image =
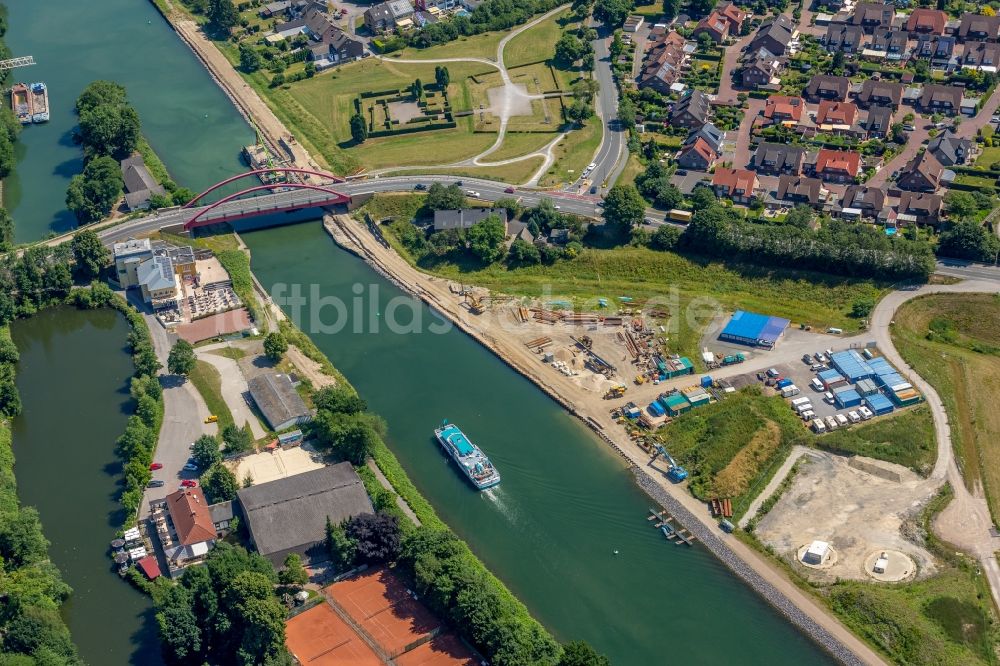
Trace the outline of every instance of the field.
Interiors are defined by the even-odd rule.
[[[599,119],[593,118],[586,123],[583,127],[568,134],[553,150],[556,160],[545,176],[538,182],[541,187],[552,187],[564,182],[573,182],[587,165],[591,162],[597,149],[600,145],[603,129]]]
[[[190,373],[189,378],[204,400],[210,413],[218,417],[218,424],[220,431],[228,425],[233,425],[234,420],[231,413],[222,396],[221,389],[221,378],[216,368],[204,360],[197,360],[194,370]]]
[[[1000,162],[1000,147],[993,146],[995,147],[987,147],[983,148],[981,153],[975,162],[975,166],[989,168],[992,163]]]
[[[892,416],[883,417],[848,429],[841,429],[815,439],[817,446],[834,452],[856,454],[899,464],[907,467],[927,477],[934,464],[936,452],[933,424],[929,408],[922,405],[911,409],[897,412]]]
[[[968,485],[982,484],[994,521],[1000,514],[1000,412],[997,408],[997,394],[1000,389],[1000,314],[1000,297],[984,294],[951,294],[925,296],[906,303],[896,314],[893,335],[894,343],[909,364],[937,390],[949,414],[953,441]]]
[[[528,64],[545,61],[553,58],[555,53],[555,45],[565,28],[577,25],[569,20],[569,12],[567,11],[555,15],[518,35],[508,42],[504,51],[504,63],[509,68],[517,67]]]
[[[809,435],[782,398],[763,396],[757,388],[749,388],[711,405],[696,408],[674,420],[659,431],[667,443],[668,452],[689,471],[691,493],[700,499],[729,498],[733,500],[734,518],[739,518],[784,460],[793,444],[805,444]]]
[[[532,153],[542,149],[555,138],[556,134],[542,133],[516,132],[509,131],[505,136],[504,140],[499,149],[485,157],[484,161],[493,162],[508,159]]]

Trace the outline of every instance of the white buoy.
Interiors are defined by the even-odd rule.
[[[616,556],[617,554],[618,556],[619,552],[617,549],[613,551]]]

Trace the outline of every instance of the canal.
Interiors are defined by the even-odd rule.
[[[241,170],[239,151],[243,145],[253,143],[255,136],[207,72],[148,0],[101,0],[92,3],[75,0],[5,0],[9,10],[7,44],[15,55],[33,55],[37,65],[15,70],[12,81],[45,81],[49,86],[51,118],[47,124],[27,126],[20,136],[15,175],[4,182],[4,203],[16,221],[16,242],[27,242],[76,227],[75,217],[63,206],[70,178],[82,170],[82,153],[71,137],[77,121],[74,109],[75,99],[91,81],[104,78],[123,84],[140,115],[144,134],[177,183],[198,191]]]
[[[123,520],[118,501],[122,468],[114,452],[115,441],[123,431],[132,407],[128,387],[133,365],[125,345],[129,327],[121,315],[110,309],[84,311],[68,307],[48,309],[11,325],[11,335],[20,352],[16,383],[23,403],[23,412],[12,423],[18,490],[22,503],[38,508],[46,536],[51,542],[49,554],[74,592],[62,610],[82,658],[89,664],[159,664],[160,654],[149,598],[119,579],[108,556],[109,544]]]
[[[429,332],[429,324],[440,321],[429,309],[407,297],[360,260],[335,245],[316,222],[246,233],[244,239],[252,251],[252,268],[266,289],[297,284],[309,302],[305,310],[335,297],[346,305],[345,313],[371,313],[359,319],[346,318],[343,332],[324,334],[312,331],[308,317],[299,323],[389,425],[389,444],[421,492],[429,499],[441,516],[560,640],[586,639],[610,656],[616,666],[645,666],[662,663],[773,665],[829,662],[829,658],[702,548],[676,547],[651,528],[644,517],[651,501],[639,490],[619,458],[552,400],[469,337],[455,329],[443,334]],[[432,429],[446,418],[458,424],[493,458],[504,480],[490,493],[477,493],[458,475],[432,439]],[[395,334],[384,323],[393,307],[405,313],[411,306],[422,322],[420,333]],[[327,306],[318,315],[327,327],[336,322],[336,308]]]

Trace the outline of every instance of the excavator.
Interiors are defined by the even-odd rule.
[[[612,386],[604,396],[604,399],[610,400],[622,397],[624,395],[626,388],[623,384],[618,384],[613,386]]]

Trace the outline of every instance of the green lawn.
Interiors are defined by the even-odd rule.
[[[504,160],[538,151],[542,149],[559,135],[555,133],[528,133],[508,132],[505,136],[504,140],[499,149],[483,159],[491,162]]]
[[[480,178],[508,183],[519,184],[526,182],[540,167],[543,161],[543,157],[535,157],[500,166],[486,167],[475,167],[471,166],[447,168],[435,168],[421,169],[419,173],[451,175]],[[399,172],[395,174],[391,173],[386,175],[400,175],[406,172]]]
[[[582,128],[571,131],[553,150],[556,160],[544,178],[540,181],[540,185],[544,187],[555,186],[565,182],[572,182],[576,180],[585,168],[592,160],[596,151],[600,144],[603,131],[603,127],[599,119],[593,117]]]
[[[508,33],[503,31],[499,31],[470,36],[462,36],[451,42],[424,48],[415,48],[411,47],[386,55],[387,58],[412,59],[480,58],[496,61],[499,43]],[[453,63],[445,63],[450,71]]]
[[[987,168],[994,163],[1000,161],[1000,146],[982,148],[982,152],[975,162],[975,166]]]
[[[194,385],[204,400],[210,413],[218,417],[218,425],[220,430],[225,427],[234,423],[233,417],[222,396],[221,389],[221,376],[214,366],[203,360],[197,360],[195,368],[191,373],[188,378]]]
[[[923,405],[896,413],[892,416],[878,419],[846,429],[842,429],[814,439],[817,446],[837,452],[852,453],[884,460],[906,466],[926,476],[933,467],[936,457],[936,445],[932,418],[928,407]]]
[[[523,65],[550,60],[554,57],[556,44],[566,27],[577,26],[576,22],[568,21],[570,14],[568,10],[552,16],[529,29],[522,32],[507,43],[504,52],[504,63],[509,69]]]

